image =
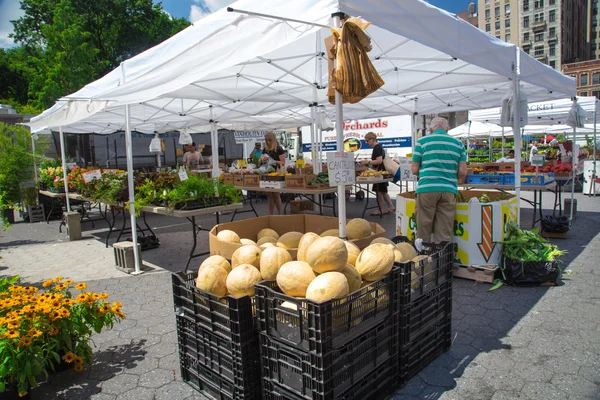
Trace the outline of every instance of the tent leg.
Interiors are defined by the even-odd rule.
[[[132,150],[132,138],[130,124],[130,105],[125,105],[126,131],[125,137],[126,141],[126,155],[128,178],[129,206],[131,230],[134,251],[135,271],[131,275],[137,275],[142,273],[141,268],[138,249],[137,228],[135,204],[134,181],[133,159]]]
[[[574,180],[575,182],[574,175],[571,180],[571,195],[570,214],[569,218],[572,222],[573,217],[574,205]],[[575,159],[575,155],[576,137],[576,129],[574,126],[573,131],[572,152],[572,171],[573,171],[577,161],[579,161]],[[593,181],[592,184],[594,184]]]
[[[220,176],[219,163],[219,158],[218,145],[219,147],[218,138],[218,133],[216,129],[216,125],[213,116],[213,109],[210,105],[210,112],[211,134],[211,145],[212,175],[213,179]]]
[[[65,199],[68,213],[71,211],[69,195],[68,186],[67,172],[66,161],[66,156],[65,145],[64,134],[62,131],[62,127],[59,127],[60,145],[62,162],[63,174],[64,183]]]
[[[336,131],[336,151],[340,153],[344,151],[343,140],[343,101],[341,93],[335,90],[336,123],[335,127]],[[339,227],[339,237],[345,240],[347,236],[346,231],[346,210],[345,189],[345,185],[338,185],[338,193]],[[337,28],[341,27],[340,15],[333,14],[334,24]]]
[[[514,119],[513,124],[514,139],[515,143],[515,192],[517,199],[517,226],[520,226],[520,214],[521,206],[520,208],[521,194],[521,151],[522,143],[521,138],[520,119],[521,119],[519,106],[520,98],[520,49],[515,46],[515,75],[513,93],[513,115]]]

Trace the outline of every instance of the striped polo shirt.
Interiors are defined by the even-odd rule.
[[[458,195],[458,186],[457,177],[458,165],[460,161],[466,161],[466,155],[464,146],[458,139],[451,137],[443,130],[435,130],[433,134],[423,137],[417,141],[413,154],[412,161],[420,163],[419,178],[416,193],[437,192],[450,192]]]

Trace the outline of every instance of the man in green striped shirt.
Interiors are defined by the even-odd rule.
[[[467,169],[465,148],[459,140],[451,137],[447,133],[449,126],[448,121],[441,117],[434,117],[431,122],[430,126],[432,134],[419,139],[414,149],[412,160],[412,173],[418,177],[416,204],[417,237],[426,242],[434,241],[438,243],[445,241],[453,241],[453,226],[456,203],[456,197],[458,193],[458,180],[465,177]]]

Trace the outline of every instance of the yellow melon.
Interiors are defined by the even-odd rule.
[[[316,277],[309,285],[306,292],[306,299],[318,302],[322,302],[330,300],[343,298],[349,294],[349,286],[345,275],[339,272],[326,272]]]
[[[265,243],[263,244],[262,244],[258,247],[262,250],[260,251],[263,251],[268,248],[276,247],[275,244],[271,243]]]
[[[362,283],[362,277],[358,272],[352,265],[348,264],[340,271],[346,278],[348,283],[349,289],[349,293],[352,293],[360,288]]]
[[[319,236],[323,237],[327,237],[331,236],[335,237],[339,237],[339,229],[330,229],[325,231]]]
[[[411,270],[411,288],[414,290],[420,288],[421,284],[420,279],[417,279],[421,276],[418,274],[413,270],[412,272]]]
[[[271,237],[275,239],[275,240],[279,239],[279,235],[275,230],[268,228],[264,228],[259,231],[257,235],[257,240],[259,240],[264,237]]]
[[[360,253],[360,248],[353,243],[345,240],[345,244],[348,252],[348,261],[347,263],[353,266],[354,266],[357,258]]]
[[[257,245],[260,246],[267,243],[271,243],[275,245],[277,242],[277,238],[276,238],[269,236],[264,236],[257,240]]]
[[[400,251],[402,255],[401,258],[401,262],[404,262],[412,260],[413,258],[417,256],[417,252],[413,246],[409,243],[404,242],[396,244],[396,246]]]
[[[360,218],[355,218],[348,222],[346,228],[347,236],[349,240],[362,239],[371,236],[371,224],[367,220]]]
[[[414,271],[420,276],[423,270],[424,279],[425,283],[431,282],[437,277],[437,273],[434,269],[435,265],[434,265],[432,257],[425,255],[418,255],[412,259]],[[423,263],[423,265],[420,264]]]
[[[301,261],[292,261],[282,265],[277,274],[276,280],[279,287],[284,293],[290,296],[301,297],[305,297],[308,286],[316,277],[314,272],[308,263]]]
[[[297,258],[298,261],[306,261],[306,255],[311,244],[315,241],[321,237],[314,232],[304,233],[298,245]]]
[[[280,236],[277,242],[277,246],[283,248],[287,250],[292,249],[297,249],[300,241],[303,235],[302,233],[293,231],[284,234]]]
[[[226,286],[230,295],[237,297],[247,295],[252,297],[255,293],[254,285],[262,280],[260,272],[252,265],[248,264],[241,264],[232,270],[228,275],[226,279]]]
[[[292,257],[287,250],[277,247],[270,247],[265,249],[262,253],[260,257],[260,271],[261,275],[264,280],[275,280],[278,272],[282,265],[288,262],[292,261]]]
[[[370,244],[378,244],[376,243],[389,244],[395,246],[395,243],[391,240],[387,238],[383,237],[378,237],[380,238],[374,238],[376,239],[372,240]]]
[[[231,263],[234,270],[238,265],[246,264],[250,264],[254,266],[258,269],[260,266],[260,262],[261,250],[258,246],[254,245],[246,245],[240,247],[233,252]]]
[[[228,274],[221,266],[215,265],[206,265],[198,271],[198,275],[196,281],[196,286],[200,289],[218,296],[223,296],[227,294],[226,281]]]
[[[234,232],[230,230],[223,230],[217,234],[217,238],[222,241],[233,243],[240,243],[240,237]]]
[[[394,251],[392,246],[384,244],[378,243],[369,246],[362,250],[357,259],[355,267],[365,281],[375,281],[380,279],[390,272],[393,266],[394,260]]]
[[[311,244],[306,255],[306,260],[311,267],[318,273],[342,270],[346,265],[348,260],[348,252],[344,241],[336,237],[321,237]]]
[[[242,245],[257,245],[257,243],[252,240],[244,238],[243,238],[239,240]]]
[[[213,255],[204,260],[201,264],[200,267],[201,268],[206,265],[216,265],[220,266],[225,269],[228,273],[232,270],[231,265],[229,261],[223,257],[219,255]]]

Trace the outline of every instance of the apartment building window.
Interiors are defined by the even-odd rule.
[[[556,18],[556,10],[553,10],[549,11],[549,22],[555,22]]]
[[[554,0],[549,0],[549,5],[555,5],[556,1]]]
[[[529,16],[525,16],[523,20],[523,24],[524,28],[528,28],[530,24],[530,21]]]
[[[530,46],[524,46],[523,49],[524,52],[528,54],[530,54]]]
[[[598,15],[598,8],[594,7],[596,8],[593,8],[593,15]]]
[[[491,15],[490,9],[486,9],[485,12],[485,18],[488,19],[492,16]]]
[[[549,38],[552,38],[556,36],[556,29],[557,28],[553,27],[549,29]]]
[[[555,69],[556,67],[556,62],[553,60],[549,62],[549,65],[553,68]]]
[[[505,14],[510,14],[510,4],[506,4],[505,7]]]
[[[544,41],[544,33],[542,32],[538,33],[535,33],[534,37],[534,41],[537,42]]]
[[[529,42],[530,40],[530,33],[524,33],[524,37],[523,35],[524,42]]]
[[[505,42],[510,42],[511,38],[511,35],[510,34],[506,34],[505,37]]]
[[[542,0],[535,0],[534,3],[535,10],[536,9],[545,7],[544,6],[544,1]]]
[[[505,22],[505,28],[510,28],[510,19],[506,19]]]
[[[580,86],[588,86],[588,79],[589,77],[587,73],[584,73],[580,75]]]
[[[536,24],[544,21],[544,13],[536,13],[538,14],[534,14],[534,23],[536,23]]]
[[[528,11],[529,9],[529,0],[523,0],[523,11]]]
[[[500,7],[495,7],[495,15],[496,17],[500,16]]]
[[[592,96],[594,96],[598,98],[600,98],[600,91],[592,91]]]
[[[595,85],[599,85],[600,83],[600,72],[594,72],[592,75],[592,84]]]
[[[498,30],[500,29],[500,21],[496,21],[495,24],[495,29]]]
[[[584,96],[582,97],[588,96],[588,91],[581,91],[580,93],[579,91],[579,96]]]
[[[537,56],[543,56],[544,54],[544,46],[537,46],[536,45],[534,54],[537,58]]]
[[[485,0],[485,4],[488,5],[490,4],[490,0]]]
[[[486,32],[490,32],[491,28],[491,27],[490,23],[486,23]]]
[[[551,44],[549,44],[549,54],[550,56],[554,56],[556,55],[556,51],[555,44],[553,43]]]

